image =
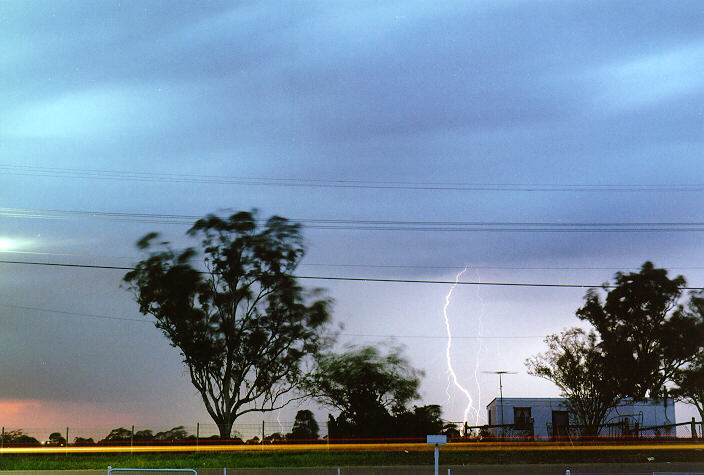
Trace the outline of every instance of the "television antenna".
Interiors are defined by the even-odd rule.
[[[500,423],[503,427],[504,422],[503,417],[503,405],[502,382],[502,376],[506,374],[518,374],[515,371],[499,370],[496,371],[482,371],[482,373],[489,374],[499,374],[500,403],[500,412],[501,416]]]

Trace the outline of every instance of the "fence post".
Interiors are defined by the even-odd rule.
[[[196,450],[198,450],[199,446],[199,422],[197,422],[196,433]]]
[[[696,439],[697,437],[695,419],[694,415],[691,420],[691,437],[692,439]]]
[[[131,428],[131,436],[130,441],[131,453],[133,453],[133,449],[134,435],[134,425],[132,425]]]
[[[66,447],[66,453],[68,456],[69,438],[69,427],[67,427],[66,430],[66,443],[65,441]]]

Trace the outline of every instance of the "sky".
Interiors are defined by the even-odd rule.
[[[185,231],[200,215],[258,209],[261,217],[278,215],[302,222],[307,251],[298,275],[453,282],[466,265],[461,281],[600,285],[619,271],[636,270],[646,259],[685,277],[691,286],[704,286],[701,239],[704,208],[704,9],[700,2],[576,1],[408,1],[192,2],[152,1],[94,3],[59,1],[0,3],[0,260],[126,267],[141,259],[134,243],[147,232],[157,231],[178,245],[187,246]],[[0,267],[0,424],[37,433],[67,426],[99,438],[116,426],[163,428],[211,423],[175,350],[139,310],[121,281],[125,271],[2,263]],[[516,371],[503,379],[503,396],[548,397],[560,394],[555,385],[526,374],[525,359],[545,349],[544,336],[583,323],[574,316],[587,289],[459,285],[446,306],[452,335],[451,364],[474,399],[470,421],[486,422],[485,407],[499,392],[496,370]],[[324,287],[334,302],[333,323],[343,326],[338,344],[402,345],[410,364],[424,372],[418,404],[442,403],[446,420],[461,420],[468,399],[448,381],[444,308],[451,284],[307,280],[303,285]],[[266,421],[291,422],[300,405],[242,421],[242,434]],[[690,408],[678,405],[678,420],[694,415]],[[317,408],[319,423],[326,419],[326,410]]]

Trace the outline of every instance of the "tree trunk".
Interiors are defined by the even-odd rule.
[[[227,440],[231,439],[231,434],[234,421],[225,422],[227,421],[216,421],[219,431],[221,440]]]

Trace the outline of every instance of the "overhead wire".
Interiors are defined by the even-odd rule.
[[[31,176],[128,181],[222,185],[331,188],[417,190],[447,191],[545,192],[704,192],[704,184],[618,184],[518,183],[484,183],[438,182],[421,181],[326,179],[230,176],[214,175],[183,174],[156,172],[144,172],[115,170],[0,164],[0,170],[5,174]]]
[[[288,221],[302,224],[305,229],[335,230],[378,231],[464,232],[541,232],[578,233],[611,232],[627,233],[634,232],[704,232],[704,221],[612,222],[595,221],[591,222],[529,221],[444,221],[398,220],[295,218]],[[155,224],[190,225],[202,217],[193,215],[99,211],[95,210],[70,210],[0,207],[0,217],[13,218],[57,220],[93,220]],[[267,219],[257,219],[257,223],[264,223]]]
[[[583,284],[532,282],[501,282],[479,281],[458,281],[422,279],[410,279],[363,277],[331,276],[297,275],[293,275],[294,278],[306,280],[346,281],[353,282],[388,283],[429,284],[453,285],[451,284],[463,285],[490,286],[521,287],[564,288],[580,288],[585,289],[594,288],[611,289],[617,286],[605,283],[599,284]],[[74,268],[99,269],[128,271],[137,269],[134,267],[91,264],[65,263],[30,261],[0,260],[0,264],[8,264],[42,266]],[[682,286],[681,290],[703,291],[704,287],[698,287]],[[205,270],[200,273],[207,273]]]
[[[303,262],[299,266],[304,267],[339,268],[397,269],[434,270],[461,270],[466,266],[460,265],[386,264],[350,263],[335,263]],[[640,265],[605,266],[543,266],[489,265],[479,264],[469,266],[473,269],[482,270],[526,270],[531,271],[536,270],[559,271],[591,270],[620,271],[636,270],[640,269]],[[99,255],[80,253],[20,250],[2,249],[0,254],[11,254],[45,256],[94,258],[101,258],[125,260],[134,260],[135,256]],[[679,265],[671,266],[663,266],[670,270],[704,270],[704,266],[683,266]]]
[[[31,306],[4,303],[0,303],[1,307],[55,314],[97,319],[121,321],[126,321],[153,324],[154,320],[149,320],[137,318],[111,316],[99,314],[60,310]],[[381,338],[425,339],[446,339],[447,337],[443,335],[408,335],[386,334],[374,334],[346,333],[342,332],[337,334],[341,336],[354,337]],[[456,339],[529,339],[544,338],[548,335],[519,335],[489,336],[468,335],[460,336],[452,336]]]
[[[71,311],[67,311],[30,306],[4,303],[0,303],[1,307],[13,308],[17,309],[43,312],[66,315],[108,320],[129,321],[148,323],[153,323],[152,321],[143,319],[124,317],[111,316],[89,313],[84,313]]]

